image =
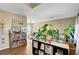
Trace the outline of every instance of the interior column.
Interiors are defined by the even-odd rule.
[[[79,13],[76,17],[75,26],[75,31],[74,38],[76,42],[76,54],[79,55]]]

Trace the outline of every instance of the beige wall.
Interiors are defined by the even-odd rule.
[[[33,24],[33,31],[37,31],[37,29],[45,24],[52,24],[54,29],[59,29],[60,33],[63,33],[65,27],[69,24],[74,25],[75,23],[75,17],[71,17],[73,18],[68,18],[56,20],[49,21],[38,23]]]
[[[7,12],[0,10],[0,22],[4,22],[4,34],[5,40],[5,44],[1,44],[0,42],[0,50],[4,49],[9,48],[9,30],[11,30],[12,22],[13,17],[14,18],[19,20],[20,19],[26,19],[26,17],[24,16],[19,15]],[[1,40],[0,39],[0,41],[1,41]]]

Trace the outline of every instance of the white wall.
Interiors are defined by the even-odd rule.
[[[59,19],[55,20],[49,21],[37,23],[35,23],[31,26],[33,26],[33,31],[35,32],[36,31],[41,27],[46,24],[50,24],[54,26],[51,28],[56,29],[58,29],[61,34],[65,33],[64,32],[65,26],[66,28],[69,24],[74,25],[75,25],[75,17],[72,17],[70,18]]]
[[[79,55],[79,14],[76,18],[75,27],[75,33],[74,37],[76,41],[76,54]]]
[[[4,24],[4,37],[5,41],[4,39],[5,43],[4,44],[0,43],[0,50],[2,50],[8,48],[9,48],[9,30],[11,30],[12,24],[12,19],[14,18],[20,20],[20,19],[25,20],[26,18],[26,16],[23,16],[11,13],[1,10],[0,11],[0,22],[2,22],[3,20]],[[2,41],[1,39],[0,42]]]

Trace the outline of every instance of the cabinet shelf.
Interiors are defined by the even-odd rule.
[[[27,41],[26,43],[26,31],[25,33],[17,32],[13,32],[11,33],[10,31],[9,36],[10,48],[14,48],[18,47],[22,45],[26,45]],[[22,35],[25,34],[25,36]]]
[[[68,49],[63,48],[58,46],[52,45],[51,45],[48,43],[43,42],[35,40],[32,40],[32,49],[34,56],[35,54],[35,50],[37,50],[37,55],[39,55],[39,51],[43,52],[45,56],[46,55],[55,55],[55,54],[60,52],[57,52],[61,50],[62,51],[62,55],[68,55]],[[34,44],[37,43],[37,47],[34,47]],[[44,46],[44,49],[41,49],[41,44],[43,48]]]

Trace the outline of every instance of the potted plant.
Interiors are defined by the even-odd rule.
[[[39,29],[38,28],[38,32],[36,32],[35,37],[40,40],[41,38],[41,40],[46,39],[47,29],[48,24],[45,24],[44,26]]]
[[[55,39],[55,41],[59,41],[59,34],[60,36],[58,28],[57,30],[52,29],[51,25],[46,24],[37,31],[39,32],[36,32],[35,37],[38,39],[44,40],[43,39],[46,41],[50,41],[49,42],[53,40],[53,36]]]
[[[52,29],[48,29],[47,31],[46,40],[50,42],[52,41],[53,35],[53,30]]]
[[[72,27],[70,24],[64,29],[64,31],[67,37],[66,40],[67,38],[67,42],[73,42],[74,40],[74,35],[73,37],[74,31],[73,25]]]
[[[59,39],[60,33],[59,35],[59,30],[57,29],[58,30],[53,30],[53,35],[57,43],[58,41],[59,43]]]

